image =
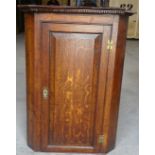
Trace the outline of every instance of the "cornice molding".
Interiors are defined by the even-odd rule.
[[[127,15],[129,16],[133,14],[133,13],[120,8],[116,8],[104,7],[106,8],[100,7],[69,7],[55,6],[39,5],[18,5],[18,8],[22,11],[28,13],[28,12],[35,13],[60,13],[77,14],[114,14],[123,15]]]

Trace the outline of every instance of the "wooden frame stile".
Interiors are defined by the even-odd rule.
[[[104,112],[104,128],[103,126],[104,132],[103,130],[105,140],[102,149],[103,152],[109,152],[109,150],[112,150],[115,146],[115,140],[117,130],[117,126],[119,109],[119,105],[121,88],[123,70],[125,53],[125,49],[126,39],[128,18],[124,18],[123,16],[115,16],[113,22],[113,26],[112,31],[117,33],[112,33],[111,37],[113,41],[113,45],[114,45],[112,50],[109,54],[109,60],[108,71],[107,84],[105,105]]]
[[[34,84],[33,75],[34,70],[33,65],[33,61],[32,61],[34,57],[34,52],[33,54],[34,48],[34,16],[32,15],[25,14],[25,32],[26,30],[25,37],[25,42],[26,48],[25,46],[26,53],[25,51],[26,59],[26,86],[27,100],[26,98],[27,104],[27,126],[28,124],[27,133],[28,133],[27,135],[28,145],[31,147],[33,147],[33,89],[34,91],[33,82]]]

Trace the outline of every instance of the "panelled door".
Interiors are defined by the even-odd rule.
[[[108,62],[107,42],[110,38],[111,28],[110,26],[96,25],[90,25],[50,23],[42,23],[40,38],[41,48],[41,55],[42,85],[41,83],[43,89],[41,123],[41,136],[42,134],[41,144],[42,150],[50,151],[77,152],[100,152],[100,147],[102,144],[103,126],[104,108],[104,100],[106,84],[106,77]]]

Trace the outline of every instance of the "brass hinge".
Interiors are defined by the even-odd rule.
[[[103,144],[104,142],[104,135],[99,135],[98,142],[99,144]]]
[[[107,50],[112,50],[113,48],[113,41],[112,40],[108,40],[107,46]]]

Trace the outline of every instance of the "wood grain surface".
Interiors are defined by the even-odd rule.
[[[36,151],[57,152],[72,152],[95,153],[108,152],[113,149],[115,145],[117,124],[121,86],[125,48],[125,42],[128,16],[110,15],[85,15],[42,13],[36,14],[28,13],[25,15],[26,39],[26,56],[27,78],[27,99],[28,145]],[[45,99],[43,93],[44,88],[48,90],[48,95]],[[107,48],[110,40],[113,44],[111,49]],[[99,137],[103,135],[103,142],[99,144]]]

